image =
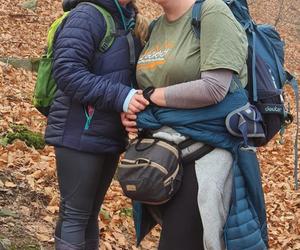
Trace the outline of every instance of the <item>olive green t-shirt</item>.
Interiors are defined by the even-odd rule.
[[[192,7],[177,20],[171,22],[167,20],[165,16],[161,16],[157,21],[152,31],[150,38],[142,52],[138,61],[137,68],[137,79],[139,87],[143,89],[149,86],[160,87],[164,87],[184,82],[200,79],[201,72],[220,68],[229,69],[237,73],[243,86],[247,84],[247,67],[246,62],[248,42],[245,32],[223,0],[207,0],[202,4],[200,41],[193,32],[191,23],[192,13]]]

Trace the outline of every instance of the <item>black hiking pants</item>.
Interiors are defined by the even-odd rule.
[[[179,190],[170,201],[165,204],[161,205],[160,210],[162,214],[162,230],[158,250],[203,250],[203,228],[197,201],[198,190],[198,186],[195,169],[195,163],[193,162],[183,166],[184,172],[181,186]]]
[[[60,213],[55,232],[56,237],[66,242],[75,246],[91,241],[98,241],[99,237],[98,214],[108,188],[114,175],[118,161],[120,155],[104,154],[95,154],[85,153],[65,148],[55,147],[58,180],[61,197],[60,208]]]

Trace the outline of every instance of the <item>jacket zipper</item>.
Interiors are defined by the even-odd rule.
[[[86,107],[84,107],[85,117],[86,115],[86,121],[85,125],[84,130],[88,130],[90,126],[90,124],[94,114],[94,110],[96,110],[92,107],[94,106],[89,105]]]
[[[173,182],[177,175],[179,171],[180,167],[180,165],[178,164],[176,169],[172,175],[167,178],[164,182],[164,186],[168,186],[169,184]]]

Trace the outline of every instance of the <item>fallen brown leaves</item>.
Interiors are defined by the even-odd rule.
[[[57,186],[55,168],[55,159],[53,150],[50,146],[38,151],[28,147],[21,141],[17,141],[12,145],[5,147],[0,146],[0,222],[1,234],[16,240],[28,235],[36,239],[47,249],[53,249],[53,233],[59,205],[59,196]],[[284,135],[285,145],[278,144],[279,137],[275,138],[268,146],[259,149],[263,186],[265,193],[271,249],[285,250],[300,249],[300,192],[294,190],[293,167],[293,145],[295,125],[291,125]],[[1,19],[0,34],[0,56],[29,57],[33,58],[39,56],[43,50],[48,26],[61,13],[60,0],[49,0],[39,1],[36,11],[23,9],[17,0],[11,0],[0,4],[0,15]],[[10,123],[22,124],[37,132],[43,132],[46,121],[31,105],[31,97],[36,76],[30,72],[20,69],[15,69],[4,63],[0,63],[0,135],[10,129]],[[120,187],[114,180],[105,199],[101,214],[101,235],[102,241],[101,250],[131,249],[136,250],[133,225],[131,215],[131,205],[129,200],[123,196]],[[251,1],[251,12],[257,22],[277,23],[278,28],[286,43],[286,64],[288,69],[300,76],[299,61],[300,43],[296,20],[299,15],[300,1],[286,0],[282,13],[278,19],[281,2],[276,0],[268,1]],[[159,228],[155,228],[138,249],[156,249],[159,233]],[[150,18],[159,14],[162,10],[148,1],[137,1],[142,11]]]

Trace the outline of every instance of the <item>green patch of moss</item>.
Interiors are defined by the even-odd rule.
[[[132,208],[122,208],[120,211],[120,215],[125,216],[132,217],[133,216],[133,212]]]
[[[34,240],[28,237],[26,237],[22,239],[17,239],[16,241],[18,242],[13,242],[10,240],[0,235],[0,249],[9,250],[21,250],[19,249],[26,250],[41,250],[41,247],[37,244],[36,240]]]
[[[4,135],[4,137],[0,138],[0,143],[1,145],[5,145],[13,143],[14,140],[18,139],[25,142],[27,146],[32,147],[36,149],[42,149],[45,147],[45,143],[43,135],[40,133],[34,132],[29,130],[29,129],[22,125],[11,125],[11,129],[13,130]]]
[[[24,244],[22,245],[16,245],[9,248],[9,250],[20,250],[18,249],[27,250],[41,250],[41,247],[37,245],[29,244],[30,245]]]

